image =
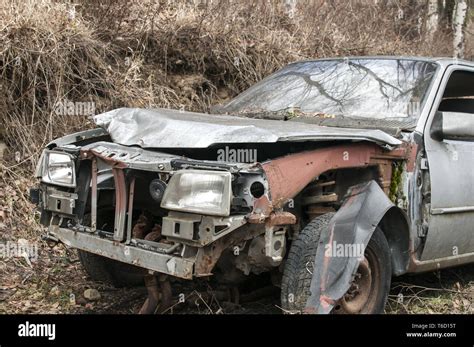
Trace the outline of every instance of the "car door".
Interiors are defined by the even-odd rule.
[[[446,71],[425,128],[424,135],[424,140],[430,180],[431,191],[428,226],[425,245],[421,257],[421,261],[457,256],[468,256],[473,255],[474,249],[474,141],[445,140],[436,140],[430,134],[437,111],[462,112],[472,116],[472,123],[469,119],[468,126],[474,127],[474,68],[464,67],[457,65],[449,67]]]

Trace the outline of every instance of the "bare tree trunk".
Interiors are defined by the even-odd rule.
[[[296,11],[297,0],[284,0],[285,7],[285,11],[289,18],[294,18]]]
[[[459,58],[464,58],[464,49],[465,45],[464,34],[464,29],[468,7],[466,0],[456,0],[455,8],[453,14],[453,39],[454,57]]]
[[[426,34],[425,39],[427,43],[432,43],[434,38],[434,36],[438,29],[439,19],[439,15],[438,0],[429,0],[428,3],[428,8],[426,22],[425,26],[426,32]]]

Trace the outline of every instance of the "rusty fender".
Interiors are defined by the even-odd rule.
[[[326,245],[339,244],[363,245],[364,250],[376,228],[386,216],[401,218],[398,209],[389,199],[377,183],[373,181],[354,186],[350,189],[342,206],[330,221],[328,230],[322,232],[316,254],[313,275],[310,289],[311,294],[306,304],[305,312],[322,314],[329,313],[338,301],[348,290],[353,277],[357,270],[361,259],[357,257],[333,257],[325,255]],[[405,268],[409,265],[407,256],[402,264],[392,255],[392,263],[397,262],[396,266]],[[391,250],[398,253],[400,248],[395,245]],[[387,238],[389,242],[394,239],[389,233]]]
[[[413,152],[412,145],[404,143],[394,150],[388,151],[375,144],[369,143],[361,143],[359,144],[341,145],[293,154],[262,163],[262,167],[267,177],[270,190],[272,207],[277,209],[281,207],[300,192],[314,179],[326,171],[337,169],[374,166],[379,166],[382,186],[388,191],[392,170],[392,160],[407,160],[407,164],[411,167]]]

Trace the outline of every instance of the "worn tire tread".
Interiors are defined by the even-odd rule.
[[[299,234],[296,240],[292,243],[288,257],[286,261],[282,280],[281,299],[282,307],[285,311],[294,312],[300,312],[305,306],[310,293],[310,286],[312,278],[312,265],[314,261],[321,233],[328,225],[334,213],[328,213],[314,219],[309,223],[303,229]],[[293,302],[289,302],[290,294],[293,294]]]

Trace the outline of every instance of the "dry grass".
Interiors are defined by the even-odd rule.
[[[386,309],[387,313],[422,314],[458,314],[465,313],[470,314],[474,313],[474,278],[473,271],[474,267],[472,264],[455,268],[418,275],[406,275],[399,278],[394,278],[392,283],[391,292]]]
[[[219,102],[241,91],[288,62],[303,59],[332,56],[390,54],[419,55],[450,55],[450,44],[442,31],[433,46],[424,45],[422,28],[417,25],[422,8],[408,7],[409,1],[399,1],[397,5],[387,7],[370,1],[366,2],[299,1],[293,18],[286,13],[282,1],[210,1],[203,5],[195,5],[187,1],[104,1],[82,0],[73,5],[66,1],[19,1],[0,0],[0,105],[2,109],[2,134],[10,148],[10,153],[19,152],[20,159],[32,167],[41,148],[54,137],[91,126],[86,117],[56,115],[53,111],[56,103],[66,100],[95,102],[98,112],[121,106],[186,108],[196,110],[207,110],[211,103]]]
[[[30,176],[42,147],[52,139],[93,125],[87,117],[59,115],[54,112],[55,105],[66,100],[78,102],[93,101],[98,112],[122,106],[183,108],[201,111],[207,111],[211,104],[226,100],[287,63],[297,60],[334,56],[391,54],[402,55],[452,55],[449,28],[442,26],[432,46],[424,43],[422,2],[414,7],[411,0],[392,1],[388,8],[380,2],[355,0],[347,1],[299,0],[294,16],[289,16],[282,1],[208,1],[201,4],[188,1],[113,1],[77,0],[74,5],[65,0],[20,1],[0,0],[0,137],[8,146],[6,158],[0,162],[0,241],[23,238],[40,243],[40,261],[31,268],[18,259],[0,263],[0,283],[10,283],[10,288],[0,287],[0,312],[11,312],[18,306],[22,312],[84,312],[67,304],[68,293],[81,291],[86,283],[76,263],[67,263],[65,248],[51,250],[39,239],[40,229],[31,204],[27,203],[28,187],[34,184]],[[397,312],[417,312],[412,303],[426,302],[422,293],[409,286],[405,290],[411,301],[408,308],[391,303],[390,310]],[[472,24],[468,31],[467,56],[473,56]],[[60,294],[51,295],[50,290],[54,283],[58,283]],[[6,289],[10,302],[6,300],[1,291]],[[41,295],[35,299],[24,299],[32,295]],[[70,275],[79,271],[79,278]]]

